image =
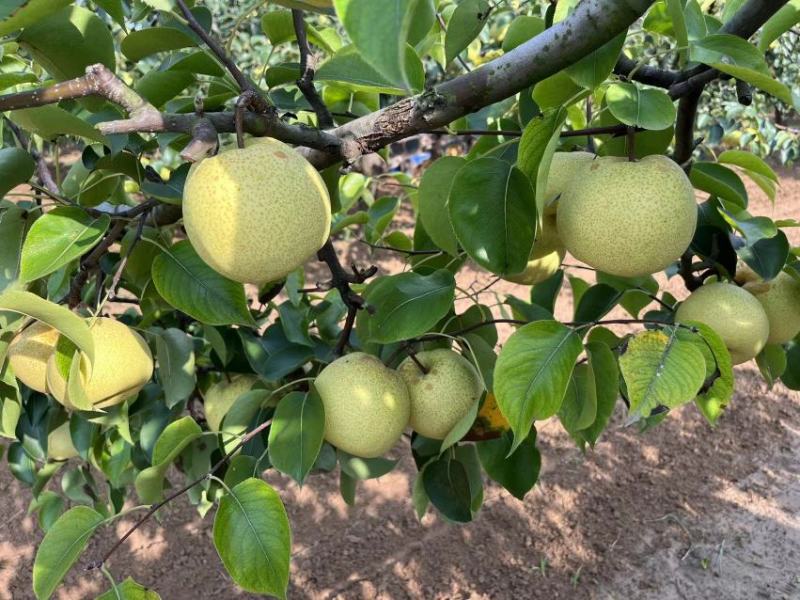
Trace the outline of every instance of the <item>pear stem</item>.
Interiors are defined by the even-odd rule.
[[[636,127],[628,126],[626,133],[626,146],[628,161],[633,162],[636,160],[635,149],[635,141]]]
[[[421,361],[417,357],[415,352],[410,344],[407,344],[406,347],[407,355],[415,364],[424,375],[426,375],[429,373],[429,369],[423,365]]]

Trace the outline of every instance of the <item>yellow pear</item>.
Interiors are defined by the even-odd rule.
[[[17,335],[8,347],[9,362],[16,378],[31,389],[44,393],[46,392],[46,368],[47,362],[51,356],[60,334],[57,330],[44,323],[36,321]]]
[[[722,282],[714,282],[707,284],[692,292],[688,298],[680,304],[675,316],[676,322],[696,321],[707,325],[717,332],[730,352],[733,364],[744,363],[755,357],[766,345],[769,334],[769,323],[766,313],[756,298],[745,290],[733,284]]]
[[[51,431],[48,435],[48,458],[52,460],[62,461],[79,456],[79,454],[72,441],[68,420]]]
[[[398,372],[408,388],[411,404],[410,427],[420,434],[433,439],[444,439],[453,428],[470,410],[479,399],[483,391],[483,387],[479,374],[471,363],[461,355],[450,349],[436,349],[417,353],[415,358],[429,371],[425,374],[411,358],[406,359],[398,366]]]
[[[219,431],[223,419],[238,398],[243,394],[251,390],[255,384],[259,382],[259,378],[251,374],[236,374],[231,377],[230,381],[224,378],[219,382],[211,386],[206,393],[204,399],[204,408],[206,420],[211,431]]]
[[[83,357],[81,364],[82,384],[86,396],[96,409],[110,407],[136,395],[152,377],[153,369],[153,361],[151,351],[142,337],[136,332],[124,324],[112,318],[97,318],[90,322],[90,330],[94,344],[95,357],[90,376],[88,360]],[[48,390],[58,402],[69,408],[74,408],[68,399],[66,378],[62,372],[64,361],[68,366],[71,357],[55,352],[47,362],[47,376]]]
[[[544,215],[556,215],[558,200],[562,193],[574,182],[585,176],[592,162],[596,157],[593,153],[581,151],[573,152],[558,152],[554,153],[548,174],[544,199]]]
[[[264,138],[249,144],[243,149],[231,149],[193,165],[187,178],[183,198],[183,221],[189,240],[201,258],[216,271],[235,281],[260,285],[283,277],[294,270],[315,254],[328,238],[331,221],[330,199],[324,181],[312,165],[288,145],[274,139]]]
[[[557,220],[555,214],[549,215],[545,214],[542,221],[542,225],[538,232],[525,270],[519,274],[509,275],[503,278],[509,281],[525,285],[534,285],[543,281],[555,274],[562,262],[566,252],[564,246],[559,237],[557,227]]]
[[[737,281],[743,282],[744,289],[753,294],[761,304],[768,318],[770,331],[768,343],[775,344],[783,344],[795,338],[800,332],[800,282],[787,273],[783,272],[770,281],[765,281],[749,268],[740,267],[737,271]]]
[[[578,180],[561,195],[558,211],[558,229],[561,239],[569,252],[578,259],[599,270],[622,277],[637,277],[661,271],[678,259],[690,244],[697,224],[697,209],[692,186],[683,170],[668,157],[653,155],[634,162],[616,157],[602,157],[593,161],[584,177]]]
[[[410,414],[410,402],[407,388],[399,374],[383,365],[381,361],[368,354],[357,352],[343,356],[325,367],[316,379],[314,384],[322,400],[325,411],[325,439],[338,448],[353,455],[368,458],[380,456],[390,449],[399,439],[408,422]]]

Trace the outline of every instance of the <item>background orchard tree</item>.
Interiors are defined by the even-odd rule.
[[[36,556],[32,581],[36,598],[50,598],[96,530],[129,513],[139,517],[134,529],[175,498],[186,494],[202,514],[213,512],[213,542],[230,577],[245,590],[285,598],[289,575],[291,528],[279,494],[258,476],[271,467],[309,486],[317,473],[337,471],[344,500],[356,503],[358,481],[383,475],[397,464],[385,452],[410,452],[419,471],[411,499],[418,516],[431,507],[452,522],[470,521],[481,507],[486,476],[521,498],[535,485],[540,465],[534,421],[556,416],[580,448],[594,447],[616,409],[642,431],[656,425],[674,408],[693,401],[713,427],[734,393],[733,364],[755,359],[766,380],[800,390],[800,262],[783,229],[800,224],[749,213],[744,176],[779,203],[776,174],[761,157],[797,158],[797,34],[800,6],[795,0],[559,0],[277,0],[247,4],[174,0],[13,0],[0,7],[2,146],[0,162],[0,423],[9,468],[33,493],[32,509],[46,534]],[[369,172],[361,157],[374,153],[392,162],[391,144],[423,133],[457,141],[464,150],[430,160],[412,172]],[[457,273],[467,260],[501,278],[531,286],[529,295],[457,311]],[[332,240],[353,239],[408,260],[403,273],[382,274],[373,265],[342,265]],[[91,563],[110,580],[105,598],[141,598],[141,585],[109,570],[109,559],[131,531]],[[571,287],[576,312],[568,323],[554,319],[556,298],[565,282]],[[680,305],[652,275],[679,277],[692,296]],[[597,274],[592,284],[563,269],[566,251]],[[403,206],[414,211],[413,237],[390,226]],[[498,344],[498,323],[513,325],[511,337]],[[630,314],[623,319],[605,316],[618,305]]]

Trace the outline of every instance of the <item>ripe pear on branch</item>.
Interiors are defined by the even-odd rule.
[[[737,281],[743,284],[743,288],[755,296],[763,308],[769,320],[769,335],[768,342],[772,344],[784,344],[795,338],[800,332],[800,283],[786,272],[781,272],[773,280],[765,281],[757,274],[745,265],[741,265],[737,271],[736,277]]]
[[[300,266],[320,249],[329,236],[331,221],[330,198],[324,182],[314,167],[292,148],[276,139],[260,138],[241,148],[230,149],[192,165],[184,188],[183,209],[184,226],[191,244],[203,260],[216,271],[234,281],[259,285],[280,279]]]
[[[637,277],[661,271],[681,256],[691,242],[697,223],[697,209],[692,185],[683,170],[673,161],[663,155],[652,155],[635,162],[618,157],[601,157],[591,162],[586,174],[565,190],[559,201],[557,219],[559,234],[568,251],[576,258],[601,271],[623,277]]]
[[[559,199],[566,189],[586,175],[593,160],[597,158],[594,154],[583,151],[573,152],[554,152],[547,178],[545,191],[543,200],[545,216],[556,214]]]
[[[47,363],[53,353],[60,334],[57,330],[44,323],[36,321],[18,334],[9,345],[8,350],[9,363],[16,378],[31,389],[43,393],[47,392],[46,379]]]
[[[153,360],[151,352],[144,339],[135,331],[123,323],[112,318],[97,318],[90,321],[90,330],[95,350],[95,360],[91,366],[82,354],[80,360],[81,384],[88,401],[97,409],[110,407],[136,395],[153,376]],[[47,391],[60,403],[68,408],[74,408],[69,399],[67,379],[74,346],[62,336],[47,363]]]
[[[344,356],[327,365],[315,380],[314,385],[323,403],[325,412],[325,439],[338,448],[353,455],[368,458],[381,456],[398,441],[409,420],[411,407],[408,390],[401,376],[395,371],[387,367],[376,357],[360,352],[356,352]]]
[[[547,279],[557,272],[567,251],[558,235],[556,214],[549,215],[545,214],[542,220],[542,224],[537,233],[525,270],[520,273],[506,276],[503,278],[509,281],[525,285],[534,285]]]
[[[444,439],[457,423],[468,414],[483,392],[483,385],[480,377],[474,366],[460,354],[450,349],[441,348],[417,353],[414,358],[408,357],[398,366],[398,372],[408,388],[411,404],[410,427],[420,434],[433,439]]]
[[[694,291],[678,308],[675,315],[676,322],[696,321],[707,325],[717,332],[729,350],[733,364],[740,364],[748,361],[757,356],[766,344],[770,333],[769,321],[767,315],[758,300],[751,294],[734,284],[723,282],[710,282]]]

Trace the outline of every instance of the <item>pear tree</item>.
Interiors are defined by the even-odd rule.
[[[105,597],[156,597],[159,581],[132,582],[109,561],[131,532],[185,495],[208,520],[220,564],[243,591],[285,599],[290,578],[291,528],[280,490],[261,477],[269,469],[303,485],[335,477],[346,503],[360,503],[359,482],[389,473],[405,455],[415,471],[407,509],[462,524],[476,518],[486,485],[500,485],[522,500],[539,478],[538,424],[556,418],[581,452],[591,452],[611,424],[647,431],[680,407],[701,412],[710,430],[736,408],[734,365],[754,360],[768,384],[800,389],[800,250],[791,243],[800,212],[775,221],[750,207],[747,179],[777,205],[783,201],[769,151],[792,158],[785,143],[753,143],[709,123],[719,103],[735,103],[766,127],[772,114],[797,115],[800,86],[778,44],[796,38],[797,6],[785,0],[275,0],[244,8],[221,0],[9,0],[0,11],[0,430],[10,471],[31,489],[31,508],[45,534],[33,560],[33,596],[52,598],[99,528],[116,527],[124,514],[135,523],[114,545],[91,547],[90,573],[106,583]],[[477,271],[487,283],[478,289],[464,281]],[[401,268],[379,269],[386,257]]]

